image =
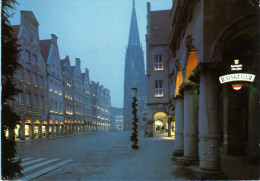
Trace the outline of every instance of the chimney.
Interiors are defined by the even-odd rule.
[[[89,71],[86,67],[85,69],[85,73],[89,78]]]
[[[77,58],[75,60],[75,67],[80,67],[80,60],[81,59]]]
[[[57,41],[58,37],[54,34],[51,34],[51,43],[53,43],[57,45]]]

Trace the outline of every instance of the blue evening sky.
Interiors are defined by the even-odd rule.
[[[75,58],[81,58],[81,70],[84,71],[87,67],[90,72],[90,79],[99,83],[110,90],[112,107],[123,107],[124,68],[125,54],[129,33],[132,8],[132,0],[16,0],[20,5],[16,5],[16,9],[15,13],[10,21],[12,25],[16,25],[20,24],[20,15],[19,11],[24,10],[32,11],[39,22],[39,36],[41,40],[46,39],[50,39],[50,34],[56,34],[58,38],[58,43],[61,60],[67,55],[69,55],[72,65],[75,65]],[[143,46],[145,61],[146,63],[146,47],[145,38],[147,21],[146,17],[147,11],[147,5],[148,0],[136,0],[135,2],[140,39]],[[151,10],[157,10],[170,9],[172,5],[172,0],[149,0],[151,4]]]

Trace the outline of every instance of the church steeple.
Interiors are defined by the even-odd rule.
[[[140,46],[140,42],[138,28],[136,15],[135,6],[135,0],[133,0],[132,5],[133,3],[132,12],[131,18],[130,31],[129,36],[128,47],[133,46]]]
[[[131,88],[137,88],[138,92],[137,97],[138,100],[144,100],[142,104],[141,102],[138,107],[139,118],[137,119],[142,120],[144,119],[139,115],[143,115],[143,110],[145,109],[146,101],[146,78],[144,66],[144,60],[143,51],[140,42],[138,29],[136,13],[135,6],[135,1],[133,0],[132,5],[133,3],[130,27],[130,28],[128,44],[126,48],[125,62],[125,66],[124,89],[124,129],[127,130],[131,130],[132,128],[132,116],[131,111],[132,99],[131,92],[132,92]]]

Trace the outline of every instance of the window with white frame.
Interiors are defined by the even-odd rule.
[[[25,79],[29,84],[30,80],[30,72],[31,71],[27,70],[25,75]]]
[[[163,97],[163,85],[162,87],[163,80],[156,80],[155,83],[155,97],[159,97],[157,98],[162,97]]]
[[[51,107],[50,112],[51,112],[55,111],[53,109],[53,99],[51,99],[50,104],[51,102],[50,109]]]
[[[27,93],[27,105],[31,105],[32,103],[32,99],[31,101],[32,97],[31,99],[31,93]]]
[[[37,74],[35,73],[33,73],[33,82],[36,86],[37,84]]]
[[[19,92],[18,95],[19,103],[20,105],[24,105],[24,92]]]
[[[40,107],[43,108],[44,108],[44,96],[41,96],[40,99]]]
[[[34,106],[37,107],[38,107],[38,95],[36,94],[34,94]]]
[[[31,63],[31,52],[29,50],[25,50],[25,61],[29,63]]]
[[[55,113],[57,113],[57,108],[58,110],[57,105],[57,101],[55,101],[55,106],[54,104],[55,108]]]
[[[23,80],[24,79],[23,74],[23,68],[19,68],[18,71],[18,76],[19,80]]]
[[[38,64],[37,58],[38,57],[34,54],[33,53],[32,62],[33,66],[36,67],[37,67],[37,62]]]
[[[43,86],[43,76],[40,76],[39,80],[39,84],[42,88]]]
[[[163,70],[163,60],[162,55],[155,55],[155,68],[154,66],[155,71],[159,71]]]

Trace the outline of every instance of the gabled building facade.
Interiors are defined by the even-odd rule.
[[[43,40],[40,41],[40,44],[41,52],[46,63],[47,77],[47,95],[49,111],[48,114],[49,130],[47,130],[49,134],[49,136],[57,136],[63,134],[64,134],[64,123],[63,90],[63,79],[59,53],[57,41],[58,37],[54,34],[51,34],[51,39]]]
[[[84,119],[86,126],[87,131],[89,131],[89,132],[93,130],[92,127],[91,108],[92,110],[91,101],[91,84],[89,75],[89,71],[86,67],[85,69],[85,73],[82,73],[82,78],[84,89]]]
[[[80,59],[76,59],[75,66],[71,66],[68,55],[65,59],[60,60],[59,52],[56,35],[51,34],[51,39],[43,40],[39,40],[39,35],[38,28],[39,24],[32,11],[21,11],[21,24],[12,26],[13,32],[13,36],[17,37],[21,49],[19,62],[20,67],[14,76],[16,87],[22,91],[15,96],[15,100],[8,101],[9,106],[20,115],[21,119],[15,130],[9,130],[6,134],[6,136],[13,139],[14,134],[16,140],[32,139],[53,136],[61,136],[66,134],[79,133],[97,130],[97,116],[99,116],[99,130],[106,131],[110,130],[110,108],[111,106],[110,91],[102,86],[94,83],[97,86],[92,86],[89,75],[89,70],[85,69],[85,73],[81,73]],[[92,114],[93,110],[91,106],[94,105],[97,109],[97,102],[100,109],[98,114]],[[97,95],[98,99],[94,96]]]
[[[147,6],[147,33],[146,37],[147,59],[147,91],[147,118],[146,131],[148,136],[152,136],[154,132],[159,130],[171,132],[171,122],[169,118],[169,112],[168,108],[169,102],[169,83],[168,78],[169,72],[168,68],[169,64],[169,60],[168,41],[170,33],[170,16],[171,10],[151,11],[150,3],[148,1]]]
[[[73,108],[74,103],[73,102],[73,80],[71,75],[72,75],[70,67],[70,61],[69,56],[66,56],[65,59],[61,60],[61,64],[63,79],[63,100],[64,118],[64,124],[65,134],[69,134],[73,133],[72,130],[72,126],[74,121]]]
[[[47,136],[47,132],[46,127],[42,127],[42,124],[46,125],[48,105],[47,104],[47,96],[46,92],[47,88],[46,79],[46,64],[41,54],[39,42],[39,33],[38,28],[39,24],[37,20],[31,11],[21,11],[21,24],[19,25],[12,26],[14,32],[14,36],[16,36],[21,49],[19,63],[21,66],[14,77],[17,88],[21,90],[16,97],[15,101],[11,101],[11,105],[20,116],[21,120],[15,131],[16,138],[21,139],[28,139],[39,138]]]
[[[80,132],[83,130],[85,130],[84,111],[84,105],[85,107],[84,100],[84,87],[82,79],[81,71],[80,60],[81,59],[77,58],[75,60],[75,66],[72,66],[71,68],[72,72],[73,88],[73,97],[74,103],[73,107],[74,113],[73,112],[74,118],[74,125],[75,123],[74,132],[76,133]]]

